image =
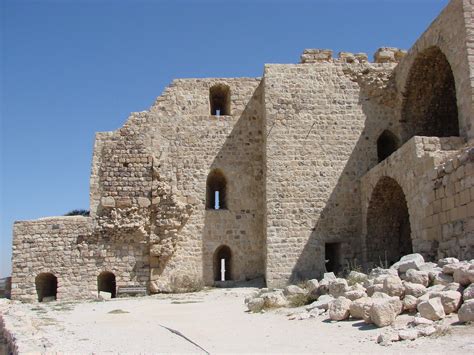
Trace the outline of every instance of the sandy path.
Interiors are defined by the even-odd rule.
[[[370,353],[392,352],[397,353],[474,353],[474,326],[456,326],[450,335],[437,338],[423,338],[413,342],[399,342],[389,347],[383,347],[375,343],[376,336],[381,333],[380,329],[355,321],[333,323],[326,320],[325,316],[304,320],[288,320],[287,314],[294,310],[281,310],[258,314],[245,313],[244,299],[253,289],[233,290],[214,290],[191,294],[167,296],[163,295],[132,299],[120,299],[103,302],[93,302],[69,304],[54,303],[35,305],[14,304],[9,306],[5,316],[15,327],[15,333],[26,351],[101,353],[205,353],[193,344],[163,327],[175,329],[211,353]],[[119,310],[129,313],[108,313]]]

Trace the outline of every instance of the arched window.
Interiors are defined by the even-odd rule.
[[[39,302],[45,302],[49,301],[56,300],[57,296],[57,280],[56,276],[51,273],[40,273],[35,279],[35,284]]]
[[[440,137],[459,136],[459,128],[457,102],[454,76],[450,65],[444,53],[437,47],[430,47],[418,54],[410,70],[405,89],[403,106],[402,111],[402,121],[404,124],[404,139],[405,141],[414,136],[433,136]]]
[[[111,293],[111,298],[115,298],[116,296],[116,281],[115,276],[113,273],[105,271],[105,272],[100,273],[97,279],[98,285],[98,292],[100,293],[101,291]]]
[[[397,150],[399,146],[399,141],[397,137],[391,132],[386,129],[379,137],[377,141],[377,147],[378,161],[380,162],[384,160]]]
[[[214,281],[227,281],[232,280],[231,266],[232,266],[231,260],[232,256],[231,250],[227,245],[223,245],[216,249],[214,256]]]
[[[220,116],[226,115],[230,115],[230,89],[227,85],[221,84],[216,84],[210,88],[210,109],[211,115]]]
[[[226,180],[224,175],[220,170],[216,169],[211,172],[208,176],[207,180],[206,203],[206,208],[209,209],[215,209],[215,210],[227,208],[226,199]]]

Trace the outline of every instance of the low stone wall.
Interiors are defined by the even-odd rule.
[[[429,226],[428,233],[432,232],[439,234],[439,240],[438,257],[457,256],[462,259],[469,259],[474,258],[474,147],[469,147],[464,150],[458,155],[437,167],[433,172],[432,180],[434,185],[434,201],[428,209],[425,225]]]

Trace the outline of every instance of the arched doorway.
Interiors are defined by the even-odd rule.
[[[41,273],[35,277],[35,284],[39,302],[55,300],[57,299],[57,278],[54,274],[50,273]]]
[[[112,272],[108,272],[107,271],[100,273],[97,279],[98,285],[98,292],[102,291],[111,293],[111,297],[114,298],[116,297],[116,280],[115,276]]]
[[[446,57],[438,47],[431,47],[418,54],[410,70],[404,94],[405,97],[402,110],[402,123],[404,123],[404,135],[405,141],[416,135],[423,136],[435,136],[440,137],[459,136],[458,110],[457,105],[455,83],[451,67]]]
[[[232,263],[232,253],[230,247],[223,245],[216,249],[214,256],[214,281],[227,281],[232,280],[232,269],[231,271]],[[225,270],[222,274],[222,266],[224,266]]]
[[[366,242],[368,263],[372,265],[378,265],[387,263],[390,265],[398,261],[401,256],[412,253],[411,229],[409,219],[409,212],[405,196],[403,191],[399,184],[393,179],[388,177],[382,177],[373,190],[367,213],[367,235]]]
[[[377,141],[377,147],[378,161],[380,162],[384,160],[397,150],[399,146],[399,142],[397,137],[391,131],[385,130],[379,137]]]

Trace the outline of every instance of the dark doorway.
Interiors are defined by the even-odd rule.
[[[38,297],[38,301],[41,302],[48,300],[57,299],[57,280],[56,276],[51,273],[40,273],[35,279],[36,290]]]
[[[100,273],[97,279],[98,285],[98,292],[102,291],[111,293],[111,297],[114,298],[116,297],[116,281],[115,276],[113,273],[109,272],[104,272]]]
[[[394,179],[387,177],[382,177],[374,188],[369,205],[367,216],[367,237],[366,241],[367,255],[367,259],[371,266],[388,266],[398,261],[401,256],[412,253],[411,229],[410,227],[408,206],[406,200],[403,190]]]
[[[231,265],[232,265],[231,260],[232,256],[231,249],[227,246],[223,245],[216,250],[214,254],[214,281],[227,281],[232,280]],[[221,268],[222,264],[222,260],[224,260],[225,271],[224,276],[224,280],[222,280]]]
[[[336,274],[340,271],[341,267],[341,244],[339,243],[326,243],[325,246],[325,262],[327,272],[333,272]]]

